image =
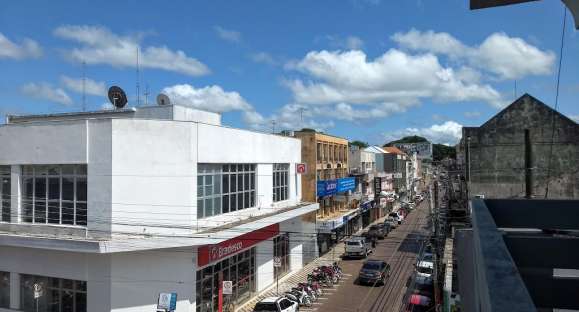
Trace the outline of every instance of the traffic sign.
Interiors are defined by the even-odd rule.
[[[281,257],[274,257],[273,259],[274,261],[274,265],[272,266],[277,267],[281,267],[282,265],[281,261]]]
[[[43,296],[43,289],[42,284],[38,283],[36,283],[33,285],[34,295],[34,299],[37,299]]]
[[[307,170],[307,167],[305,163],[297,163],[296,166],[296,170],[297,174],[305,174]]]
[[[225,295],[232,295],[233,291],[233,285],[232,281],[223,281],[222,292]]]
[[[161,310],[170,311],[175,311],[176,309],[177,293],[160,293],[159,296],[157,309]]]

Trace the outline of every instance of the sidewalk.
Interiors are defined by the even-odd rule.
[[[344,252],[344,247],[343,240],[348,237],[342,239],[325,254],[317,258],[300,269],[293,272],[290,272],[279,280],[279,294],[281,294],[295,286],[299,283],[307,281],[307,275],[311,273],[316,267],[324,265],[330,265],[335,262],[339,263]],[[265,289],[235,310],[237,312],[251,312],[256,304],[258,302],[267,297],[277,296],[276,283],[273,284],[273,285]],[[370,226],[384,221],[386,215],[369,224],[368,227],[358,230],[355,235],[359,235]],[[320,302],[315,302],[313,306],[309,308],[305,307],[300,307],[300,311],[316,311],[316,305]],[[333,286],[333,288],[340,287],[340,284],[345,282],[343,280],[348,279],[348,276],[339,283]],[[325,294],[319,299],[323,299],[324,297],[331,288],[324,288]]]

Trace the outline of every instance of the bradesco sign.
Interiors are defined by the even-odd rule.
[[[260,242],[271,238],[279,234],[279,224],[274,224],[267,227],[248,233],[242,235],[214,245],[205,245],[198,248],[198,265],[199,267],[221,260],[238,252],[249,248]]]

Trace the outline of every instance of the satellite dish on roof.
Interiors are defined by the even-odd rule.
[[[120,109],[124,107],[127,103],[127,97],[125,93],[120,87],[116,86],[111,86],[108,91],[108,98],[111,103],[118,109]]]
[[[156,100],[158,105],[162,106],[166,105],[170,105],[170,100],[168,96],[165,94],[161,93],[157,96]]]

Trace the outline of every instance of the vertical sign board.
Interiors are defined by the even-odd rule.
[[[382,184],[382,178],[380,177],[375,177],[374,180],[374,186],[373,184],[374,192],[374,198],[376,203],[379,204],[379,200],[380,194],[382,190],[381,188]]]
[[[157,308],[158,310],[171,311],[176,311],[177,293],[160,293],[159,295]]]
[[[276,267],[281,267],[282,265],[281,261],[281,257],[274,257],[273,260],[273,266]]]

